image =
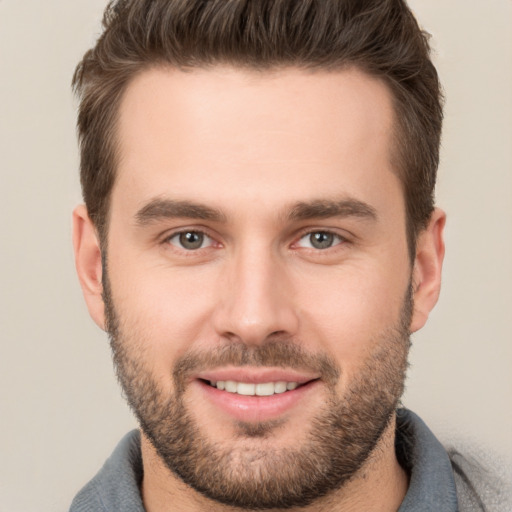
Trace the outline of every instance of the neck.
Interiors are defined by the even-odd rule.
[[[370,509],[374,512],[394,512],[398,509],[406,493],[408,484],[408,476],[397,460],[394,447],[395,429],[395,418],[388,426],[371,455],[355,476],[341,488],[305,507],[300,507],[300,512],[366,512]],[[142,433],[141,438],[142,455],[144,466],[144,476],[142,484],[142,498],[147,512],[170,512],[176,510],[184,512],[240,512],[240,509],[227,506],[206,498],[184,483],[167,468],[147,438]]]

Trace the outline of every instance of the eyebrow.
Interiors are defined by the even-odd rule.
[[[144,206],[136,213],[135,218],[139,226],[145,226],[152,223],[166,219],[180,218],[184,218],[222,222],[225,222],[225,215],[218,210],[195,202],[174,200],[170,199],[155,198]]]
[[[142,227],[166,219],[183,218],[221,222],[226,222],[226,216],[220,210],[198,203],[185,200],[179,200],[155,198],[142,207],[135,216],[138,225]],[[296,221],[334,217],[356,217],[371,220],[377,220],[376,210],[371,206],[359,200],[348,198],[340,200],[315,200],[307,202],[298,202],[290,209],[287,216],[290,221]]]
[[[377,211],[370,205],[357,199],[349,198],[339,200],[315,200],[308,202],[299,202],[291,209],[288,215],[289,220],[295,221],[302,220],[307,220],[316,218],[343,217],[355,217],[368,220],[377,221]]]

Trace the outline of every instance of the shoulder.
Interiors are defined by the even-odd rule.
[[[512,473],[510,465],[500,461],[500,457],[472,444],[457,442],[454,447],[448,448],[442,444],[419,417],[410,411],[401,408],[397,413],[396,455],[399,461],[409,474],[410,480],[409,488],[399,512],[411,512],[421,510],[441,510],[445,512],[512,512]]]
[[[460,512],[475,512],[479,511],[492,512],[512,512],[512,468],[503,462],[499,457],[488,452],[484,453],[480,449],[477,454],[474,450],[452,447],[447,449],[453,471],[459,504]]]
[[[83,487],[73,500],[69,510],[69,512],[93,512],[91,511],[103,512],[107,511],[102,502],[99,490],[96,485],[95,478],[88,483],[88,484]]]
[[[114,451],[94,478],[77,494],[72,503],[69,512],[143,512],[143,507],[139,489],[142,478],[142,461],[140,451],[140,436],[138,431],[132,431],[121,440]]]

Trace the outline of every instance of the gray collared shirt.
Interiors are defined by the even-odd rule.
[[[471,483],[458,465],[453,467],[448,453],[421,419],[413,413],[405,409],[398,409],[397,414],[397,424],[396,447],[398,459],[410,474],[410,484],[406,495],[398,512],[462,512],[506,510],[507,509],[485,508]],[[136,430],[127,434],[120,442],[113,453],[95,477],[78,493],[71,505],[70,512],[145,512],[139,489],[142,479],[142,462],[140,448],[140,434]]]
[[[425,512],[429,511],[458,512],[457,494],[451,462],[445,449],[422,420],[412,412],[401,408],[397,413],[397,426],[396,445],[398,458],[410,473],[410,481],[408,490],[398,512]]]

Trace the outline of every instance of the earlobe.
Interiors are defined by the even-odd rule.
[[[445,250],[443,234],[446,218],[444,211],[436,208],[433,213],[427,228],[418,235],[416,246],[416,254],[413,271],[412,284],[413,288],[414,308],[410,329],[413,333],[423,327],[431,311],[437,302],[440,292],[442,267]]]
[[[105,324],[104,304],[102,296],[102,266],[100,245],[96,230],[88,215],[85,205],[78,205],[73,212],[73,241],[75,260],[75,265],[85,300],[90,314],[97,325],[104,330]]]

